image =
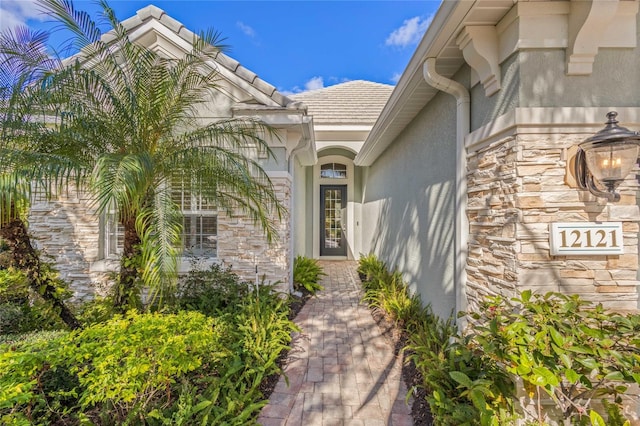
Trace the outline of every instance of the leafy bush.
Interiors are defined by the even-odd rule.
[[[74,406],[77,401],[77,383],[69,373],[62,360],[63,349],[66,332],[56,333],[35,333],[19,341],[15,341],[8,345],[0,345],[0,421],[4,424],[29,424],[36,419],[43,424],[52,423],[61,417],[62,413]]]
[[[9,340],[10,345],[0,345],[0,423],[17,424],[44,423],[76,424],[91,422],[95,424],[219,424],[242,425],[253,423],[259,411],[267,402],[259,389],[263,379],[280,371],[277,360],[282,351],[288,348],[295,326],[288,318],[288,300],[274,291],[272,286],[263,285],[255,291],[235,295],[233,301],[216,310],[217,317],[208,317],[198,312],[181,311],[174,314],[129,312],[126,316],[117,315],[108,321],[91,325],[81,331],[34,337],[22,341]],[[228,281],[213,288],[241,286],[238,281]],[[222,294],[232,293],[229,287]]]
[[[378,288],[380,284],[390,280],[390,274],[384,262],[378,259],[375,254],[371,253],[368,255],[361,255],[357,271],[365,289],[366,290]]]
[[[443,319],[434,314],[428,306],[423,316],[410,335],[407,347],[409,358],[414,362],[422,377],[424,387],[428,390],[427,399],[436,425],[485,424],[508,424],[514,419],[510,396],[514,394],[513,384],[508,376],[497,364],[486,357],[482,351],[475,348],[470,338],[460,336],[454,318]]]
[[[592,403],[608,398],[609,425],[615,425],[614,419],[620,417],[616,412],[617,405],[621,403],[620,395],[626,392],[628,383],[640,384],[640,316],[607,313],[600,304],[595,306],[576,295],[570,296],[557,293],[535,294],[528,290],[509,300],[499,296],[486,299],[478,312],[471,315],[480,324],[474,328],[474,338],[481,346],[485,354],[504,367],[509,373],[522,379],[529,397],[534,407],[527,415],[540,423],[552,417],[540,401],[546,396],[551,399],[551,405],[559,410],[561,419],[582,423],[588,420],[596,424],[603,424],[602,416],[608,415],[601,409],[597,410]]]
[[[105,322],[113,318],[116,313],[111,298],[96,297],[79,305],[77,309],[77,318],[84,327]]]
[[[58,329],[65,327],[51,305],[43,299],[29,287],[27,279],[24,273],[11,267],[7,269],[0,269],[0,335],[18,334],[32,331]],[[65,292],[61,290],[60,296]]]
[[[26,277],[22,272],[9,267],[8,269],[0,269],[0,303],[12,303],[17,304],[26,303],[29,298],[29,289]]]
[[[364,299],[371,306],[387,313],[391,320],[395,322],[397,326],[411,329],[416,320],[420,318],[422,314],[422,308],[419,296],[412,293],[398,271],[390,275],[386,274],[383,275],[386,279],[373,278],[376,280],[376,285],[366,291]]]
[[[217,264],[213,264],[207,269],[193,268],[179,284],[175,303],[178,309],[194,310],[210,316],[214,316],[223,311],[241,304],[251,290],[251,285],[245,282],[241,282],[237,274],[232,271],[230,267],[225,268]]]
[[[594,306],[578,297],[552,293],[534,296],[529,290],[510,300],[500,297],[486,298],[476,312],[467,315],[471,325],[464,334],[459,332],[452,318],[444,320],[433,314],[429,306],[421,310],[415,306],[398,274],[390,274],[383,263],[371,255],[361,258],[358,272],[369,281],[363,282],[368,302],[398,318],[405,319],[404,326],[409,331],[408,354],[421,374],[435,425],[485,425],[514,424],[518,418],[539,424],[558,419],[566,424],[623,426],[629,424],[621,412],[621,398],[630,383],[640,384],[640,315],[623,315],[605,312],[601,305]],[[516,395],[515,385],[519,377],[524,383],[525,395]]]
[[[302,287],[304,288],[312,294],[314,294],[318,291],[322,290],[323,288],[319,283],[320,278],[326,275],[316,259],[313,259],[302,256],[297,256],[294,261],[293,274],[293,280],[294,288],[298,290]]]

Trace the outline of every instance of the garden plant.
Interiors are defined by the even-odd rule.
[[[407,308],[412,297],[399,275],[388,271],[385,264],[372,255],[362,257],[358,271],[362,278],[367,300],[377,309],[385,309],[408,334],[407,355],[420,371],[434,425],[510,425],[520,421],[525,424],[546,425],[562,424],[623,426],[632,424],[625,416],[625,404],[639,404],[628,391],[640,382],[640,316],[606,312],[601,305],[594,305],[577,296],[554,293],[535,294],[527,290],[510,299],[502,296],[485,298],[478,309],[465,315],[469,326],[463,331],[459,330],[453,317],[444,319],[434,315],[429,306]]]
[[[189,283],[199,283],[208,289],[196,296],[191,292],[178,293],[170,305],[163,305],[163,312],[140,313],[134,310],[85,325],[82,330],[15,336],[0,345],[0,423],[5,424],[159,424],[220,424],[239,425],[254,424],[259,410],[267,403],[260,385],[269,375],[282,373],[276,359],[288,348],[295,326],[288,318],[288,298],[283,298],[268,285],[236,295],[230,304],[226,296],[250,284],[241,282],[230,270],[213,269],[195,272],[185,280]]]
[[[324,289],[319,283],[321,277],[326,275],[316,259],[314,259],[302,256],[297,256],[294,261],[293,270],[293,275],[294,289],[299,290],[303,288],[313,295],[318,291]]]

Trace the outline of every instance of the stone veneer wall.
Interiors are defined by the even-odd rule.
[[[69,283],[74,294],[74,299],[81,300],[89,299],[98,294],[104,294],[107,283],[107,275],[102,272],[91,272],[91,265],[99,259],[100,224],[99,219],[86,194],[70,190],[66,194],[51,202],[37,202],[32,205],[29,220],[29,231],[36,246],[42,251],[43,259],[51,261],[59,271],[61,278]]]
[[[100,233],[99,220],[87,197],[75,192],[71,192],[64,197],[52,202],[38,202],[33,204],[29,220],[29,230],[34,239],[34,243],[60,272],[61,278],[70,283],[76,300],[87,300],[98,294],[104,294],[108,286],[109,271],[117,267],[117,260],[105,262],[99,260],[99,239]],[[290,253],[290,239],[289,214],[285,213],[278,225],[279,236],[271,245],[267,243],[264,232],[244,216],[240,215],[229,218],[221,215],[218,221],[218,259],[228,265],[244,280],[255,281],[255,265],[257,264],[259,276],[265,275],[265,281],[273,283],[280,281],[278,287],[279,291],[287,291],[289,287]],[[282,203],[288,207],[291,193],[291,180],[287,178],[274,178],[272,181]]]
[[[522,134],[502,139],[470,153],[468,164],[468,217],[470,225],[467,293],[471,309],[477,306],[478,299],[485,295],[512,295],[515,290],[531,289],[540,292],[553,291],[579,295],[587,300],[603,303],[607,308],[619,310],[634,310],[638,308],[638,224],[639,218],[635,192],[638,186],[633,173],[621,186],[621,200],[616,203],[607,203],[584,191],[569,187],[565,181],[568,148],[584,140],[585,135],[543,135]],[[624,254],[617,256],[549,256],[549,224],[555,222],[578,222],[583,221],[623,221],[624,243]]]
[[[277,227],[279,235],[270,245],[267,241],[265,235],[261,228],[255,225],[247,218],[243,216],[224,217],[220,216],[218,222],[218,258],[227,265],[232,265],[232,270],[245,280],[254,281],[256,277],[256,264],[259,277],[265,276],[265,283],[275,283],[279,281],[277,288],[285,293],[289,288],[289,277],[291,253],[290,244],[290,216],[287,210],[283,216]],[[287,178],[271,178],[279,199],[288,210],[291,196],[291,180]]]

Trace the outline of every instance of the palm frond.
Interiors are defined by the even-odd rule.
[[[161,303],[164,293],[173,291],[177,282],[177,259],[179,255],[182,230],[182,216],[177,205],[173,201],[168,190],[157,190],[152,206],[145,208],[138,216],[136,220],[136,228],[141,240],[141,262],[142,268],[141,279],[152,291],[152,298]],[[167,188],[167,185],[159,184],[160,188]]]
[[[94,169],[90,185],[95,195],[99,213],[107,212],[113,206],[117,206],[120,220],[124,221],[139,214],[145,207],[149,188],[154,184],[154,168],[153,159],[146,153],[131,153],[119,154],[104,154],[98,160]]]

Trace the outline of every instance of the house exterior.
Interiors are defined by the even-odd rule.
[[[294,253],[292,232],[294,220],[293,211],[294,178],[298,178],[300,167],[314,165],[317,161],[312,118],[307,112],[306,106],[283,95],[272,86],[228,56],[220,52],[209,65],[219,73],[218,89],[210,103],[201,109],[200,120],[214,120],[247,117],[260,119],[275,130],[275,136],[266,135],[274,158],[258,153],[250,153],[258,159],[274,185],[279,199],[288,210],[278,223],[278,238],[271,244],[267,243],[264,232],[247,217],[239,213],[229,216],[203,206],[194,207],[194,203],[182,203],[183,214],[194,223],[195,240],[206,241],[194,258],[202,264],[218,262],[230,267],[244,279],[252,281],[264,276],[267,282],[278,283],[280,290],[287,291],[291,285],[290,277]],[[84,194],[71,190],[59,196],[54,202],[41,201],[33,204],[29,220],[30,230],[44,254],[52,257],[64,280],[70,281],[76,299],[86,299],[104,290],[112,272],[117,269],[122,235],[116,223],[109,217],[99,217]],[[171,57],[180,57],[190,48],[194,34],[157,7],[149,5],[121,24],[129,31],[133,41]],[[184,256],[179,270],[184,273],[191,267],[194,257]],[[297,189],[298,196],[304,197],[304,193]]]
[[[211,104],[209,119],[246,116],[258,117],[276,128],[280,138],[269,141],[276,158],[261,159],[289,212],[280,223],[280,239],[268,246],[262,232],[241,216],[225,217],[217,214],[210,230],[216,241],[216,251],[205,256],[205,261],[228,264],[246,280],[261,275],[290,291],[293,259],[298,255],[324,259],[357,259],[361,253],[373,253],[401,272],[413,290],[441,316],[476,307],[480,297],[526,289],[577,294],[616,310],[636,310],[639,306],[638,255],[638,184],[632,172],[619,187],[620,201],[613,202],[577,187],[574,166],[577,145],[603,128],[607,112],[617,110],[621,126],[640,131],[640,20],[638,0],[548,1],[479,0],[443,2],[396,87],[356,80],[313,91],[286,96],[226,55],[220,54],[211,65],[220,71],[221,89]],[[86,200],[68,195],[52,204],[34,204],[30,226],[44,251],[55,258],[63,277],[72,282],[78,298],[91,296],[115,266],[112,247],[118,236],[105,218],[98,218]],[[123,23],[138,42],[171,55],[180,55],[193,33],[156,7],[148,6]],[[595,226],[612,223],[620,225],[618,254],[551,254],[550,237],[559,224]],[[183,272],[189,268],[189,260],[184,258]]]
[[[604,127],[607,112],[615,110],[622,126],[640,131],[640,62],[638,1],[475,1],[443,2],[353,164],[363,168],[362,229],[361,252],[373,252],[401,272],[426,303],[431,303],[436,313],[446,316],[453,311],[473,309],[483,295],[512,294],[517,290],[556,291],[578,295],[616,310],[635,310],[639,308],[638,265],[638,184],[632,172],[619,187],[620,201],[613,202],[576,187],[574,165],[577,145]],[[550,236],[561,223],[591,228],[612,223],[621,226],[621,252],[615,255],[584,253],[553,255],[550,249]]]

